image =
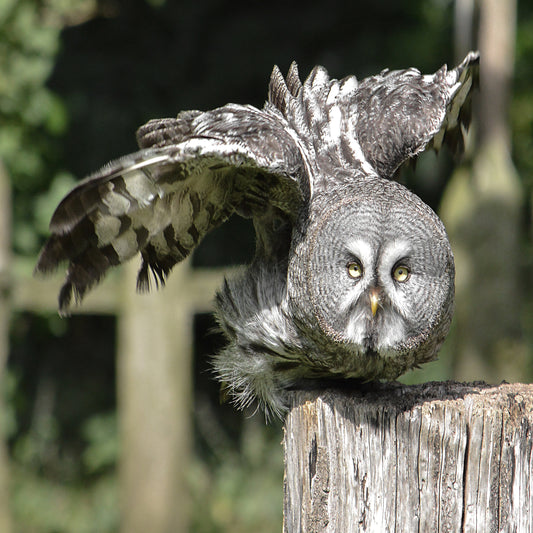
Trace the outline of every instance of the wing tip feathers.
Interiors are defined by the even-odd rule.
[[[302,83],[299,74],[297,62],[293,61],[290,66],[285,78],[277,65],[275,65],[272,71],[269,84],[268,97],[268,101],[278,109],[285,113],[287,109],[291,104],[291,101],[298,97],[302,88]]]

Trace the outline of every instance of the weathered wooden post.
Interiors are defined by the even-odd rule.
[[[307,532],[493,532],[533,532],[533,385],[505,384],[495,387],[482,384],[463,384],[447,382],[410,386],[396,384],[369,386],[359,390],[302,391],[294,393],[291,409],[285,424],[285,468],[284,531],[288,533]]]
[[[121,531],[130,533],[145,532],[183,532],[188,530],[188,503],[184,463],[188,464],[190,443],[191,353],[191,331],[192,315],[188,309],[176,304],[189,265],[181,265],[170,280],[166,291],[138,296],[132,289],[135,285],[136,265],[126,265],[125,272],[127,282],[124,288],[123,312],[119,315],[118,392],[122,451],[120,461],[121,502],[122,516]]]
[[[124,281],[122,299],[116,306],[120,308],[118,334],[118,399],[121,442],[120,473],[120,491],[122,516],[121,531],[129,533],[181,533],[189,530],[189,506],[187,476],[191,445],[192,330],[194,313],[209,310],[215,289],[222,283],[221,270],[193,270],[187,262],[176,267],[164,290],[136,296],[134,289],[138,265],[130,264],[123,269]]]

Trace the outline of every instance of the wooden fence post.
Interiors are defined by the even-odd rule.
[[[285,424],[284,532],[464,532],[533,532],[533,385],[508,384],[492,387],[482,384],[463,384],[447,382],[410,386],[397,384],[379,385],[356,391],[295,391],[291,409]]]
[[[121,447],[120,468],[121,532],[180,533],[189,530],[189,502],[186,475],[189,464],[191,440],[191,361],[193,345],[192,321],[195,313],[211,311],[214,293],[223,281],[224,273],[231,272],[230,268],[189,268],[189,263],[178,265],[169,278],[165,289],[142,295],[135,294],[135,285],[138,266],[132,262],[111,276],[87,296],[82,305],[73,309],[73,313],[116,314],[118,319],[117,344],[118,404]],[[11,294],[14,308],[34,312],[48,312],[57,310],[57,294],[62,282],[61,275],[51,280],[34,279],[23,273],[14,272]],[[7,515],[2,511],[3,477],[2,448],[0,440],[0,533],[9,531],[2,521]]]
[[[121,446],[120,467],[121,532],[129,533],[180,533],[189,531],[190,506],[187,476],[191,458],[192,368],[193,336],[192,328],[194,313],[211,310],[211,303],[215,290],[222,282],[222,270],[191,269],[187,261],[176,266],[164,289],[147,294],[137,295],[134,290],[138,266],[134,262],[124,266],[122,295],[119,299],[117,360],[119,421]]]
[[[179,295],[188,271],[188,263],[177,267],[164,291],[155,291],[150,294],[136,295],[133,289],[137,272],[136,264],[124,266],[125,276],[123,311],[119,315],[118,378],[118,398],[121,447],[120,467],[121,531],[129,533],[179,533],[188,531],[189,503],[186,476],[190,458],[191,364],[192,341],[191,336],[193,317],[189,310],[179,304]]]

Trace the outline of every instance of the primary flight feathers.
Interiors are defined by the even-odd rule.
[[[476,78],[477,53],[471,52],[459,66],[449,71],[445,66],[432,75],[422,75],[415,69],[386,72],[358,81],[354,76],[332,81],[323,67],[315,67],[305,82],[301,83],[296,64],[292,64],[286,77],[275,66],[270,81],[268,100],[263,109],[233,103],[211,111],[185,111],[176,117],[150,121],[137,132],[140,151],[111,162],[76,186],[57,207],[50,224],[51,235],[43,248],[36,267],[36,272],[49,273],[63,262],[68,262],[66,279],[59,296],[59,310],[66,313],[73,299],[77,301],[104,276],[107,270],[128,260],[140,252],[142,259],[137,288],[149,289],[151,272],[155,284],[162,284],[173,266],[189,254],[206,233],[235,213],[254,218],[261,225],[266,213],[293,221],[302,206],[328,186],[329,172],[336,167],[359,170],[391,179],[399,165],[430,145],[438,149],[444,141],[460,148],[468,118],[466,102]]]

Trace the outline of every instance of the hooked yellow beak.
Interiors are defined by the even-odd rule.
[[[370,305],[373,318],[375,316],[380,302],[379,291],[376,289],[372,289],[370,293]]]

